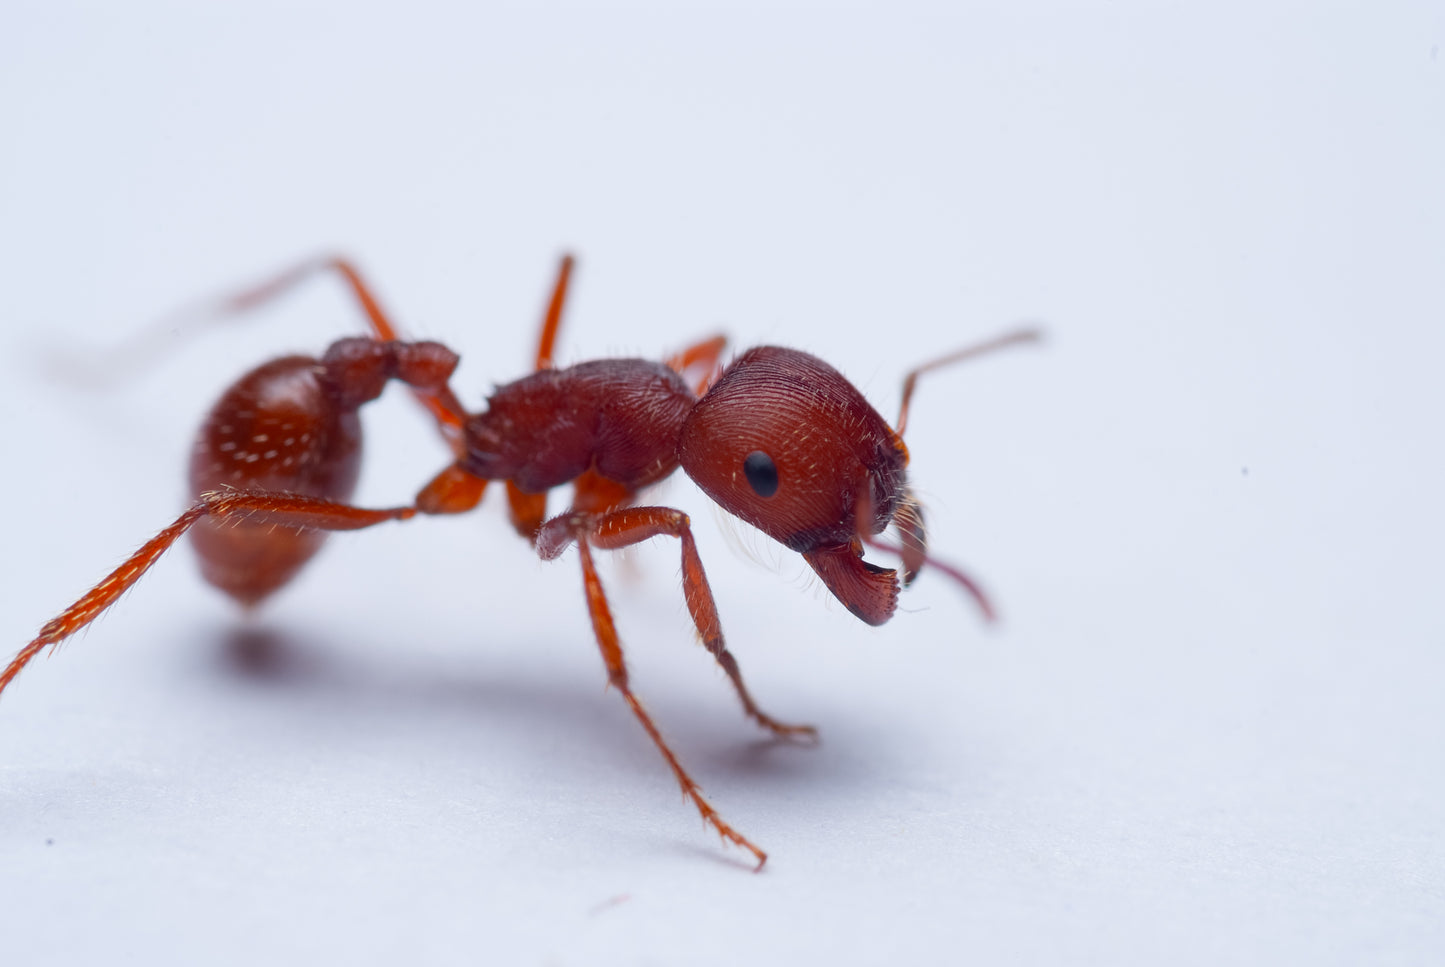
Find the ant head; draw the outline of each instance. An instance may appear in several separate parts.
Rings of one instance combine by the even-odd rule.
[[[832,592],[851,612],[870,624],[885,623],[895,610],[899,584],[896,572],[862,561],[862,543],[886,528],[900,508],[913,506],[904,481],[908,454],[901,439],[853,385],[827,363],[802,351],[760,346],[744,353],[726,369],[686,418],[678,449],[679,462],[690,477],[720,506],[802,555]]]

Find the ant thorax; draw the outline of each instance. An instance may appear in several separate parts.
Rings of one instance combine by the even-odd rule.
[[[663,479],[677,469],[677,444],[685,418],[698,401],[683,377],[661,363],[640,359],[606,359],[537,372],[498,388],[489,399],[487,410],[469,419],[465,429],[466,455],[461,464],[466,471],[484,479],[508,479],[525,492],[539,493],[574,480],[589,470],[633,492]]]

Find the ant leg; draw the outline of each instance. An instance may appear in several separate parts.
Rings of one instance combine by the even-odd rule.
[[[593,468],[589,468],[575,479],[573,501],[570,511],[591,514],[600,514],[630,506],[635,500],[636,492],[622,484],[604,477]]]
[[[415,508],[365,509],[310,496],[266,492],[216,491],[203,494],[192,507],[138,550],[130,558],[56,618],[44,625],[38,636],[22,649],[0,674],[0,693],[45,646],[56,646],[87,625],[117,601],[187,530],[204,517],[223,523],[255,523],[333,531],[362,529],[387,521],[408,519],[416,513]]]
[[[510,480],[506,483],[508,500],[509,519],[517,533],[530,543],[534,543],[546,517],[547,492],[533,494],[524,492]]]
[[[310,279],[325,272],[334,272],[351,292],[367,318],[373,337],[382,342],[402,341],[402,337],[359,270],[347,259],[337,256],[321,256],[297,262],[266,279],[242,290],[205,301],[159,322],[153,331],[142,334],[128,350],[142,365],[162,349],[174,346],[176,335],[185,335],[204,324],[240,315],[279,299]],[[449,387],[442,386],[425,393],[413,390],[413,395],[431,414],[442,436],[459,457],[464,452],[462,443],[465,409]],[[115,372],[117,367],[107,365],[107,372]]]
[[[431,515],[464,513],[473,509],[481,502],[488,480],[476,476],[456,463],[445,469],[424,487],[416,499],[416,506],[419,511]],[[506,482],[510,520],[518,533],[530,543],[534,542],[546,514],[546,493],[532,494],[523,492],[511,481]]]
[[[727,344],[727,337],[720,334],[687,347],[667,358],[664,364],[686,378],[689,370],[693,370],[696,379],[693,388],[697,396],[701,397],[720,373],[720,357]]]
[[[417,510],[428,515],[454,514],[468,512],[480,504],[489,481],[471,474],[458,464],[453,464],[442,471],[425,486],[416,499],[415,505]]]
[[[367,318],[376,338],[382,341],[396,341],[402,338],[360,272],[350,260],[339,256],[329,255],[302,260],[277,273],[270,278],[231,295],[222,297],[211,306],[209,314],[215,319],[251,310],[279,298],[314,276],[328,271],[335,272],[351,291]]]
[[[619,690],[635,716],[667,762],[684,793],[698,809],[705,823],[712,826],[723,839],[751,852],[757,860],[759,871],[766,861],[766,854],[726,823],[702,795],[699,785],[688,775],[631,689],[619,638],[585,535],[577,534],[584,579],[584,586],[594,631],[608,674],[609,684]],[[565,515],[557,520],[569,521],[574,518],[582,518],[580,530],[586,531],[585,515]]]
[[[212,306],[209,314],[216,318],[248,311],[282,296],[313,276],[328,271],[335,272],[349,289],[366,316],[375,337],[384,342],[400,341],[402,337],[359,270],[350,260],[339,256],[322,256],[297,263],[268,280],[245,290],[221,299]],[[465,410],[448,385],[426,393],[413,391],[413,395],[432,415],[442,436],[458,456],[463,454],[463,427]]]
[[[549,560],[559,556],[574,539],[581,548],[589,544],[602,549],[619,549],[658,536],[675,536],[681,543],[684,596],[700,639],[730,679],[747,715],[777,736],[817,740],[815,727],[785,724],[764,713],[754,701],[743,681],[737,661],[726,646],[717,609],[691,530],[688,516],[680,511],[663,507],[642,507],[624,509],[597,515],[574,513],[565,514],[547,523],[536,541],[540,556]]]
[[[552,368],[554,346],[560,323],[571,275],[576,260],[569,254],[562,256],[557,276],[539,337],[534,369],[538,371]]]

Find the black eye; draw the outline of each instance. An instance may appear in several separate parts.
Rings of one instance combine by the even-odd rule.
[[[779,481],[777,467],[769,455],[761,451],[753,451],[746,456],[743,467],[747,480],[758,495],[765,498],[773,496],[778,491]]]

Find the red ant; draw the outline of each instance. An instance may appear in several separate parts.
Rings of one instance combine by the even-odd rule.
[[[984,351],[1038,338],[1034,330],[1021,330],[923,365],[907,376],[896,430],[832,366],[804,352],[776,347],[754,347],[721,368],[722,337],[705,340],[659,363],[640,359],[602,359],[554,369],[551,357],[574,261],[564,257],[544,320],[533,373],[494,391],[483,413],[467,413],[448,385],[459,356],[439,343],[403,341],[356,269],[342,258],[307,261],[216,306],[216,315],[241,312],[273,299],[316,273],[335,272],[347,284],[370,320],[372,336],[336,340],[320,359],[286,355],[247,373],[221,396],[201,427],[190,460],[191,507],[40,632],[0,674],[0,693],[45,646],[56,646],[110,607],[183,534],[190,531],[205,579],[245,605],[255,604],[285,584],[317,552],[328,531],[352,530],[423,514],[456,514],[476,508],[489,481],[505,481],[512,525],[548,561],[577,544],[590,616],[611,685],[617,688],[708,825],[764,863],[766,854],[723,821],[679,762],[630,688],[621,645],[593,558],[592,549],[619,549],[664,534],[681,542],[683,593],[697,633],[731,680],[747,715],[777,736],[813,738],[813,727],[781,723],[757,707],[728,648],[686,513],[665,506],[633,506],[640,492],[681,468],[718,504],[802,556],[834,595],[863,622],[882,625],[895,611],[900,582],[896,572],[862,560],[864,544],[899,554],[906,587],[927,561],[959,583],[991,619],[989,600],[965,574],[928,556],[922,514],[906,483],[907,450],[901,437],[918,375]],[[432,415],[456,458],[406,506],[370,510],[349,504],[360,470],[360,406],[378,397],[390,379],[406,384]],[[571,482],[575,491],[569,511],[547,519],[547,490]],[[901,535],[897,548],[876,540],[891,522]]]

